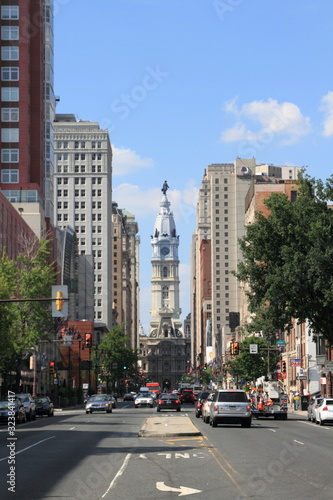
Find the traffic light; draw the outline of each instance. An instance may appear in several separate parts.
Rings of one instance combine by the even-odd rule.
[[[102,374],[98,374],[98,380],[99,382],[102,381]]]
[[[54,374],[55,364],[55,362],[51,361],[49,364],[49,370],[50,374]]]
[[[286,361],[282,361],[281,364],[281,369],[282,373],[286,373],[287,369],[286,371]]]
[[[64,305],[63,292],[61,291],[57,291],[56,294],[56,308],[59,312],[60,311],[62,310]]]
[[[232,342],[230,348],[232,356],[233,355],[238,355],[239,353],[239,342]]]
[[[126,370],[127,368],[126,364],[125,366],[124,364],[123,369]]]
[[[207,370],[207,362],[206,364],[205,362],[204,367],[204,368],[202,369]]]
[[[92,346],[92,334],[88,333],[86,334],[85,335],[85,347],[87,348],[91,348]]]

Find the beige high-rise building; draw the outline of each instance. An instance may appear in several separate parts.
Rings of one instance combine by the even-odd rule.
[[[94,292],[93,297],[95,330],[102,332],[109,331],[112,326],[112,181],[112,153],[108,130],[101,130],[98,123],[86,121],[78,121],[73,114],[57,114],[54,125],[54,149],[55,153],[54,192],[54,201],[55,215],[54,224],[63,229],[67,226],[74,228],[77,237],[79,257],[86,256],[94,271]],[[82,316],[79,303],[79,319],[90,319]],[[100,339],[97,335],[97,344]]]
[[[230,271],[237,269],[237,264],[240,258],[240,251],[238,240],[245,232],[245,197],[254,175],[256,165],[254,159],[243,159],[237,158],[234,163],[209,165],[205,170],[199,193],[199,198],[197,206],[197,225],[192,241],[192,271],[193,275],[191,325],[193,346],[192,351],[192,363],[194,367],[200,367],[205,363],[210,364],[216,358],[225,354],[231,331],[239,316],[241,296],[239,284]]]

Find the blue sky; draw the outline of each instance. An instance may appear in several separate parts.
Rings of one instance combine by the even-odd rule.
[[[80,119],[98,122],[102,128],[108,128],[113,149],[113,200],[134,214],[139,225],[140,244],[140,285],[141,321],[147,334],[150,320],[151,236],[159,205],[163,180],[167,180],[170,187],[168,194],[180,239],[180,267],[182,320],[190,311],[189,276],[191,237],[195,227],[197,194],[206,166],[213,163],[233,162],[236,157],[256,158],[257,163],[306,166],[308,174],[324,180],[332,175],[333,125],[333,1],[298,0],[274,2],[265,0],[95,0],[55,0],[55,92],[60,98],[57,113],[73,113]]]

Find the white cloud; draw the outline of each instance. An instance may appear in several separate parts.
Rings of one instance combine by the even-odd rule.
[[[116,176],[125,175],[144,169],[150,168],[154,165],[154,161],[150,158],[142,158],[134,151],[130,149],[118,148],[112,145],[113,159],[113,175]]]
[[[291,144],[297,142],[301,137],[310,133],[311,129],[310,118],[303,116],[298,106],[290,102],[279,103],[277,100],[271,99],[267,101],[253,101],[238,108],[235,99],[226,102],[225,107],[226,112],[234,114],[237,118],[237,123],[232,127],[223,131],[221,135],[222,142],[232,142],[244,140],[251,141],[261,141],[263,136],[267,142],[267,136],[273,140],[274,136],[280,137],[282,144]],[[259,128],[256,130],[251,129],[249,122],[254,122],[259,124]]]
[[[331,91],[330,91],[321,99],[321,103],[320,110],[324,112],[325,116],[325,119],[323,125],[323,135],[326,137],[330,137],[333,133],[333,92]]]

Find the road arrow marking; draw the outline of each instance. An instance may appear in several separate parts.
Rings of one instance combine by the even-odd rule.
[[[203,492],[200,490],[198,490],[182,486],[178,487],[180,488],[175,488],[165,485],[164,482],[157,482],[156,484],[156,488],[161,491],[180,492],[178,496],[182,496],[192,494]]]

